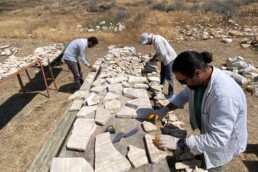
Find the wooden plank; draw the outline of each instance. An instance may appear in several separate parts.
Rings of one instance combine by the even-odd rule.
[[[62,147],[63,142],[65,139],[73,123],[76,118],[76,115],[78,111],[70,112],[67,110],[64,114],[62,118],[60,119],[59,123],[55,129],[51,134],[34,160],[28,171],[29,172],[31,172],[48,171],[51,164],[52,158],[56,156],[59,152],[60,151],[60,147]]]

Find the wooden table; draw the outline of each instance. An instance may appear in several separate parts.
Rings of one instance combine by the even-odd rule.
[[[29,77],[28,68],[32,67],[36,65],[39,65],[41,69],[44,82],[47,92],[48,97],[50,97],[49,88],[47,83],[47,79],[45,74],[43,66],[40,60],[35,60],[37,61],[32,62],[29,64],[23,67],[16,72],[12,74],[7,77],[0,80],[0,84],[5,82],[14,77],[17,76],[19,84],[20,84],[21,89],[24,94],[26,93],[26,91],[23,84],[20,74],[25,71],[30,81],[32,80],[30,76]],[[52,72],[52,68],[50,64],[50,62],[48,66],[47,66],[51,75],[50,81],[51,79],[54,83],[55,88],[57,91],[57,87],[55,81],[54,76]]]

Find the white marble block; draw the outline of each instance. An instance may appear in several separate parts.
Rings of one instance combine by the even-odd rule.
[[[121,108],[121,102],[115,99],[112,100],[104,102],[104,105],[105,109],[111,110],[114,111],[119,111]]]
[[[128,88],[124,88],[123,90],[123,94],[124,96],[132,99],[143,98],[149,98],[147,90],[141,89]]]
[[[70,111],[79,111],[82,106],[82,105],[84,101],[83,99],[75,99],[72,104],[69,110]]]
[[[146,78],[147,77],[142,77],[130,76],[128,82],[129,83],[131,84],[136,83],[147,83],[148,82]]]
[[[83,99],[85,99],[86,95],[90,92],[88,91],[76,91],[75,93],[70,96],[69,96],[68,100]]]
[[[94,172],[94,171],[90,164],[83,158],[53,158],[52,161],[51,165],[50,172]]]
[[[123,106],[121,110],[118,112],[117,111],[116,117],[123,118],[132,118],[136,116],[136,110],[132,108],[125,106]]]
[[[113,172],[123,172],[128,170],[132,167],[131,166],[128,160],[117,151],[113,145],[110,139],[110,133],[108,132],[104,133],[103,133],[96,136],[95,149],[95,172],[108,172],[106,171]]]
[[[92,114],[94,114],[98,107],[96,106],[83,106],[77,114],[77,117],[80,118],[88,118],[86,117]]]
[[[92,134],[94,133],[97,126],[96,125],[94,119],[77,118],[73,126],[73,129],[67,143],[67,149],[82,151],[85,151]]]
[[[103,105],[102,107],[99,107],[96,112],[96,115],[95,120],[96,124],[102,125],[106,125],[109,120],[112,116],[109,110],[105,109],[104,109]]]
[[[129,145],[129,150],[127,156],[129,160],[133,166],[133,168],[137,168],[146,164],[148,164],[148,161],[145,150],[143,149],[137,148],[131,145]]]
[[[145,120],[142,124],[145,132],[153,132],[157,130],[157,128],[153,123],[146,121]]]
[[[146,134],[145,137],[147,147],[149,156],[151,161],[151,163],[157,163],[162,159],[166,158],[167,154],[166,151],[163,150],[158,148],[157,147],[153,142],[155,138],[156,137],[148,134]]]
[[[86,102],[88,106],[90,106],[98,104],[101,102],[101,97],[97,95],[95,94],[97,93],[92,92],[92,94],[91,92],[87,98],[86,97]]]
[[[139,108],[152,108],[152,106],[149,98],[140,98],[136,99],[127,101],[126,106],[136,109]]]

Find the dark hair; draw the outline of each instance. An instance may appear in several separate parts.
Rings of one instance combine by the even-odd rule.
[[[193,76],[196,69],[206,69],[208,65],[207,64],[213,61],[212,53],[206,52],[199,53],[195,51],[186,51],[181,53],[176,57],[176,58],[173,64],[172,70],[174,71],[172,72],[179,72],[187,76],[193,77],[191,76]]]
[[[88,42],[92,42],[90,43],[97,45],[98,43],[98,41],[96,37],[89,37],[88,40]]]

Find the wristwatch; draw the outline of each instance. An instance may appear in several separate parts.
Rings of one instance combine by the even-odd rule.
[[[185,150],[186,145],[185,140],[186,139],[181,139],[183,138],[179,139],[177,143],[178,147],[182,150]]]

